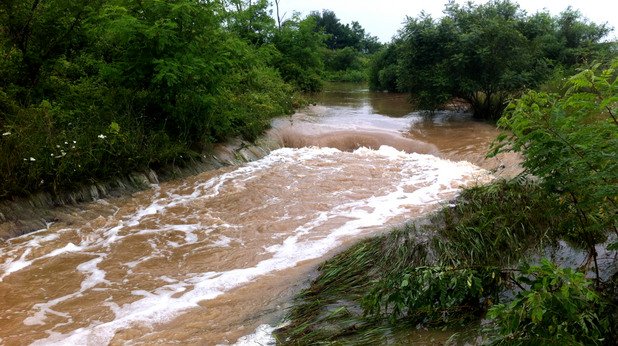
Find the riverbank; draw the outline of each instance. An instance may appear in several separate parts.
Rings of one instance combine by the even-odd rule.
[[[240,139],[230,140],[225,143],[214,145],[212,149],[186,161],[181,165],[166,165],[156,170],[136,171],[124,177],[111,180],[104,180],[90,184],[79,184],[68,190],[55,193],[51,192],[40,192],[27,197],[17,197],[7,200],[0,201],[0,239],[6,239],[45,228],[52,222],[57,222],[78,211],[81,204],[103,199],[124,196],[149,188],[154,184],[175,179],[179,179],[222,167],[249,162],[266,156],[270,151],[280,147],[276,139],[267,136],[263,136],[253,143]]]
[[[558,202],[549,198],[533,183],[500,181],[489,185],[467,189],[453,202],[428,218],[391,231],[387,234],[362,241],[321,265],[318,276],[309,287],[298,295],[284,326],[274,332],[279,345],[299,345],[323,343],[360,344],[455,344],[470,342],[475,344],[489,342],[496,332],[493,320],[482,320],[493,305],[512,299],[519,290],[515,276],[520,261],[538,262],[542,257],[551,258],[563,267],[577,267],[586,261],[588,252],[565,242],[555,226],[565,216],[551,212],[558,210]],[[616,253],[605,249],[608,243],[597,245],[599,266],[605,294],[602,299],[609,305],[590,311],[606,321],[606,337],[615,336],[616,296],[618,265]],[[594,278],[594,269],[590,266],[584,270]]]
[[[516,179],[464,190],[456,202],[436,213],[428,226],[407,228],[395,231],[385,238],[376,238],[357,245],[323,265],[321,274],[299,298],[290,315],[290,322],[276,333],[281,344],[314,344],[326,341],[346,344],[407,343],[406,337],[419,329],[454,328],[441,343],[471,342],[477,344],[532,344],[613,345],[618,338],[618,280],[616,186],[616,74],[618,60],[602,68],[598,64],[564,81],[562,94],[530,91],[511,103],[498,124],[510,133],[500,135],[493,146],[492,154],[513,151],[522,154],[525,173]],[[457,333],[457,328],[465,329],[465,333]],[[397,336],[403,330],[404,340]]]

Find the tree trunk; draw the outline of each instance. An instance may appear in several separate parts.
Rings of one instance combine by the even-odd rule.
[[[280,0],[273,0],[275,1],[276,13],[277,19],[278,29],[281,29],[281,20],[280,13],[279,4]]]

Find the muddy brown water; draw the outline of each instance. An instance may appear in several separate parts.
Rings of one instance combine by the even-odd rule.
[[[492,125],[476,122],[463,114],[445,112],[431,118],[413,112],[403,95],[372,93],[362,87],[338,85],[320,95],[316,104],[291,117],[274,120],[270,135],[286,146],[257,161],[200,174],[187,179],[163,183],[130,196],[86,204],[42,230],[0,244],[0,344],[12,345],[199,344],[257,344],[271,341],[272,326],[280,322],[291,299],[314,273],[317,264],[353,242],[428,213],[454,197],[462,187],[493,180],[490,170],[510,175],[502,166],[516,166],[516,158],[483,159],[487,146],[498,132]]]

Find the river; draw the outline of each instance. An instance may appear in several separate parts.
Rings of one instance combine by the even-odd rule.
[[[360,239],[431,212],[454,197],[462,187],[490,181],[497,174],[510,174],[515,158],[483,159],[488,145],[498,132],[494,127],[453,111],[428,117],[412,111],[403,95],[372,93],[360,86],[338,85],[317,96],[317,103],[290,117],[275,120],[269,135],[284,146],[257,161],[207,172],[186,179],[162,183],[132,195],[85,204],[41,230],[6,241],[0,247],[0,343],[8,345],[125,344],[255,344],[269,341],[271,329],[282,320],[293,296],[315,275],[316,266],[324,259]]]

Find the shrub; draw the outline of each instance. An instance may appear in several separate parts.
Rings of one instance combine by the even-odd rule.
[[[564,95],[542,92],[530,91],[510,105],[504,117],[500,120],[499,125],[511,132],[500,136],[493,152],[516,151],[524,156],[523,166],[530,175],[540,178],[540,184],[548,194],[559,200],[564,214],[573,216],[571,229],[566,235],[568,239],[589,249],[592,257],[596,258],[595,245],[605,240],[608,232],[618,226],[618,105],[618,60],[614,60],[608,68],[602,69],[602,65],[598,64],[577,74],[564,82],[563,87],[566,91]]]
[[[537,266],[524,266],[517,281],[529,288],[518,293],[513,302],[493,306],[488,313],[488,317],[493,320],[494,328],[487,331],[498,334],[490,338],[488,342],[495,345],[598,345],[609,342],[611,315],[607,305],[592,287],[592,281],[585,278],[584,274],[576,272],[569,268],[560,268],[545,259]]]

